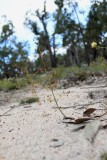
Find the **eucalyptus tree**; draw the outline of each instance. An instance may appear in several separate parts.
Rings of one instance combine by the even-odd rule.
[[[69,4],[65,2],[68,2],[64,0],[55,0],[55,3],[57,7],[56,11],[54,15],[55,21],[56,19],[55,33],[56,33],[62,37],[62,45],[63,47],[68,46],[69,46],[68,50],[66,50],[70,53],[68,53],[69,59],[70,61],[68,62],[70,66],[71,65],[75,64],[79,65],[79,58],[77,50],[78,46],[79,44],[80,46],[81,40],[81,36],[82,38],[81,33],[80,26],[81,26],[80,22],[78,23],[75,19],[75,17],[74,13],[75,15],[74,11],[75,12],[77,5],[77,3],[73,4],[75,3],[71,4],[74,6],[69,6]],[[73,62],[73,58],[74,60],[76,62]],[[75,10],[74,9],[75,7]]]
[[[87,41],[90,45],[92,41],[98,42],[97,43],[99,46],[100,44],[101,43],[104,38],[105,40],[105,34],[107,34],[107,1],[105,0],[101,1],[95,0],[93,0],[91,4],[90,11],[89,11],[87,23],[86,28],[86,32],[85,36],[87,40]],[[95,49],[92,49],[93,57],[94,61],[95,60],[98,54]],[[107,56],[105,52],[103,52],[104,57],[107,58]]]
[[[2,25],[0,40],[0,77],[13,77],[17,75],[20,75],[20,70],[18,66],[19,64],[19,62],[23,61],[23,62],[27,59],[28,53],[26,49],[26,45],[23,41],[23,44],[22,42],[18,42],[14,34],[15,32],[14,26],[12,22],[13,21],[7,20],[6,20],[3,26]]]
[[[51,36],[54,34],[50,35],[48,29],[48,22],[51,21],[51,18],[49,13],[47,12],[46,7],[46,0],[44,3],[44,8],[42,12],[41,13],[38,9],[34,12],[36,13],[32,13],[28,11],[26,15],[25,25],[30,28],[30,29],[34,34],[38,43],[36,43],[37,45],[37,51],[40,55],[43,51],[47,51],[49,54],[51,65],[51,67],[56,67],[57,65],[56,56],[55,52],[52,51],[52,49],[53,45]],[[33,20],[32,20],[31,16],[34,16]]]

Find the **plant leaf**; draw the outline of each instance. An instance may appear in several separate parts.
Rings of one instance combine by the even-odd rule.
[[[93,108],[89,108],[83,112],[83,116],[87,116],[90,117],[90,113],[91,114],[97,109]]]
[[[74,124],[76,124],[75,120],[71,120],[67,121],[63,121],[63,123]]]
[[[74,120],[76,118],[70,117],[65,117],[62,119],[67,119]]]
[[[75,119],[75,123],[77,124],[85,122],[89,120],[91,120],[91,118],[89,117],[83,117],[81,118]]]
[[[94,140],[95,136],[100,128],[101,124],[99,120],[95,120],[89,123],[85,126],[84,132],[86,139],[90,141],[92,143]]]

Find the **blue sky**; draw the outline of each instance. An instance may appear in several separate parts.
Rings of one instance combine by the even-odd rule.
[[[30,10],[34,11],[37,9],[38,9],[42,10],[43,8],[44,0],[0,0],[0,18],[2,15],[6,15],[7,17],[7,19],[12,20],[13,23],[15,27],[16,34],[19,40],[25,40],[29,41],[31,45],[30,56],[31,60],[33,58],[34,46],[33,37],[34,37],[32,33],[27,29],[24,27],[23,23],[25,19],[25,18],[26,11]],[[82,9],[88,10],[90,2],[90,0],[75,0],[79,3],[79,7]],[[56,9],[55,8],[54,0],[47,0],[47,11],[52,12]],[[2,22],[0,20],[0,27],[2,26]]]

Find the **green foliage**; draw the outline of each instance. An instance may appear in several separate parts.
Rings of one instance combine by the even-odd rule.
[[[51,72],[47,72],[46,74],[36,75],[34,80],[41,83],[42,84],[46,84],[50,83],[50,80],[53,81],[61,79],[65,78],[63,79],[65,79],[69,77],[70,75],[74,75],[76,76],[78,80],[82,81],[86,79],[88,78],[86,77],[93,75],[91,76],[96,75],[96,76],[98,75],[107,74],[107,64],[106,60],[102,57],[98,57],[95,62],[93,62],[90,64],[91,65],[86,67],[82,66],[80,67],[76,66],[72,67],[67,67],[61,66],[54,69],[53,69],[52,73],[53,71],[53,75],[51,79],[50,76]]]
[[[39,83],[47,85],[54,81],[55,81],[68,78],[70,74],[74,74],[79,80],[84,80],[85,78],[85,76],[86,74],[84,69],[77,67],[67,67],[62,66],[58,67],[49,72],[45,73],[47,74],[35,75],[34,81],[38,82]]]
[[[19,89],[26,86],[28,84],[28,80],[25,78],[16,78],[18,79],[12,78],[8,78],[10,79],[6,79],[0,80],[0,90],[8,91],[11,90],[15,89]]]
[[[98,57],[95,62],[92,62],[89,67],[88,70],[89,73],[92,74],[98,74],[99,73],[100,74],[107,73],[107,64],[106,60],[102,57]]]
[[[71,71],[72,69],[72,67],[68,67],[60,66],[61,67],[57,67],[57,68],[53,70],[54,74],[54,78],[58,80],[58,79],[67,78],[67,77]]]
[[[14,35],[14,26],[12,22],[7,20],[6,18],[6,21],[4,25],[2,27],[0,41],[0,77],[4,77],[8,78],[11,77],[15,77],[21,74],[21,68],[19,68],[20,61],[21,62],[23,62],[25,64],[26,59],[27,61],[28,51],[26,51],[30,48],[29,47],[27,42],[18,42],[16,37]]]
[[[88,18],[86,30],[86,36],[87,40],[92,42],[93,41],[97,41],[95,42],[99,43],[102,37],[103,37],[107,30],[107,13],[106,15],[107,11],[107,2],[104,0],[102,2],[98,2],[94,1],[91,6],[88,16]]]
[[[21,105],[25,104],[29,104],[37,102],[39,102],[39,98],[37,97],[29,97],[23,100],[21,100],[20,104],[23,104]]]
[[[26,76],[26,78],[12,78],[0,80],[0,90],[6,90],[6,91],[15,89],[19,89],[26,86],[27,85],[32,83],[38,83],[43,85],[47,85],[51,83],[52,81],[56,81],[61,79],[65,79],[69,77],[71,75],[75,75],[77,79],[81,81],[85,80],[88,76],[99,75],[107,74],[107,64],[106,60],[102,57],[98,57],[96,61],[91,63],[90,66],[86,67],[81,66],[81,67],[76,66],[74,67],[67,67],[61,66],[54,69],[45,73],[34,75],[29,75],[29,77]]]
[[[45,51],[49,51],[48,52],[50,59],[51,67],[56,67],[57,65],[56,59],[56,55],[57,54],[53,53],[52,49],[53,45],[52,45],[53,43],[49,33],[47,25],[48,25],[47,21],[50,17],[50,14],[47,12],[46,7],[46,2],[44,2],[44,8],[42,12],[41,12],[38,10],[35,11],[35,13],[30,13],[30,18],[28,14],[29,14],[29,11],[26,15],[25,25],[30,28],[30,30],[34,33],[37,40],[36,45],[37,43],[37,50],[36,52],[40,54],[41,54]],[[37,21],[35,21],[31,20],[32,15],[36,17],[34,18],[39,20]],[[38,24],[40,23],[42,27],[38,27]]]
[[[42,54],[42,61],[40,57],[39,58],[37,58],[37,60],[35,61],[36,67],[38,71],[39,68],[44,68],[44,63],[45,63],[45,67],[46,67],[46,69],[48,69],[51,68],[51,62],[50,62],[50,59],[48,54]],[[45,62],[43,63],[43,62]]]
[[[44,74],[38,74],[33,77],[33,80],[37,82],[42,84],[46,84],[50,83],[50,81],[54,80],[58,80],[63,78],[67,78],[68,75],[71,69],[71,67],[67,67],[62,66],[55,68],[52,70]],[[51,76],[52,75],[54,76]]]
[[[54,13],[54,18],[56,22],[55,30],[55,34],[56,33],[62,36],[62,42],[63,46],[65,46],[74,42],[75,39],[75,42],[79,40],[79,34],[80,34],[79,30],[79,26],[74,19],[73,14],[73,7],[70,8],[70,13],[69,10],[67,10],[66,6],[62,3],[65,3],[60,1],[62,0],[56,0],[55,3],[57,5],[58,9],[57,8],[55,15]]]
[[[46,73],[38,74],[33,76],[33,81],[38,83],[44,85],[49,83],[50,75],[48,72]]]
[[[2,27],[1,35],[0,40],[0,42],[4,42],[6,40],[12,35],[13,35],[14,31],[14,27],[12,22],[11,21],[7,21]]]
[[[58,63],[59,67],[53,70],[55,79],[65,78],[71,73],[75,74],[80,80],[85,79],[84,74],[93,74],[101,72],[106,72],[106,61],[101,58],[96,59],[99,54],[104,55],[107,55],[107,50],[103,48],[101,52],[94,53],[91,48],[90,44],[94,40],[99,43],[107,31],[107,4],[106,0],[100,1],[92,1],[86,25],[85,27],[79,20],[79,11],[76,4],[71,1],[61,0],[55,0],[55,5],[56,3],[57,8],[53,14],[53,15],[47,13],[46,6],[46,2],[44,2],[44,7],[42,12],[36,10],[34,14],[30,12],[30,14],[26,16],[26,26],[30,27],[31,30],[35,35],[37,41],[36,45],[37,53],[43,53],[43,60],[45,63],[46,69],[49,71],[51,67],[56,67],[56,61]],[[37,59],[34,64],[29,62],[29,64],[25,62],[27,62],[28,50],[26,43],[17,42],[14,36],[14,24],[10,21],[6,20],[4,26],[2,27],[0,41],[0,77],[16,77],[20,75],[24,75],[24,70],[28,70],[29,73],[34,73],[36,72],[40,73],[39,71],[43,70],[44,65],[40,58]],[[59,42],[59,37],[60,37],[61,44],[60,47],[69,45],[70,44],[75,45],[78,51],[77,52],[79,57],[80,63],[85,63],[85,55],[89,60],[89,55],[91,61],[96,53],[95,60],[86,70],[82,67],[81,68],[77,67],[68,67],[73,64],[71,64],[71,60],[68,54],[61,55],[57,55],[57,61],[56,60],[56,49],[58,44],[57,37]],[[48,82],[50,75],[50,71],[45,74],[41,74],[34,77],[38,82],[43,82],[41,81]],[[54,28],[51,34],[48,29],[49,29],[48,22],[53,20],[52,15],[54,19]],[[16,84],[10,85],[10,89],[18,88]],[[32,15],[36,17],[34,21],[34,19],[32,19]],[[12,82],[8,82],[8,87],[9,85]],[[62,67],[66,65],[66,68]],[[28,83],[31,83],[30,79]],[[107,59],[107,56],[104,57]],[[105,45],[106,47],[106,42]]]

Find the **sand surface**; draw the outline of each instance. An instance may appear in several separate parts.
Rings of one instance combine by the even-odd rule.
[[[100,129],[97,134],[95,138],[93,143],[91,143],[85,138],[84,134],[84,129],[79,130],[75,131],[73,130],[80,125],[76,124],[63,123],[63,117],[59,111],[53,99],[51,91],[49,89],[45,89],[39,86],[39,87],[35,88],[37,94],[40,99],[40,103],[36,103],[23,105],[19,105],[20,101],[26,97],[32,96],[33,94],[30,87],[15,91],[7,92],[0,92],[0,160],[100,160],[103,153],[107,153],[107,129]],[[63,108],[62,110],[66,116],[72,116],[81,117],[84,110],[91,107],[96,108],[100,108],[104,107],[103,103],[106,98],[107,92],[107,87],[106,83],[97,83],[99,84],[85,85],[72,87],[67,89],[63,89],[55,90],[55,94],[59,104]],[[93,92],[93,96],[91,99],[89,95]],[[107,119],[103,122],[106,123]]]

